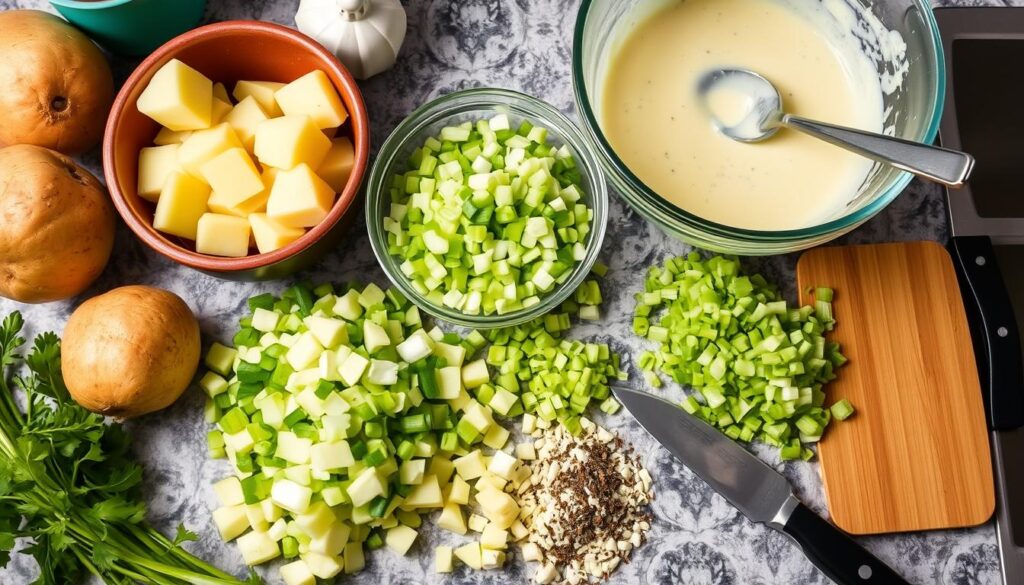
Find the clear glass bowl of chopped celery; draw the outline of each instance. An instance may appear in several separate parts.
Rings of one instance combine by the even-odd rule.
[[[584,281],[597,259],[605,235],[608,211],[608,193],[597,159],[581,131],[553,106],[530,96],[505,89],[477,88],[444,95],[418,108],[396,128],[381,147],[367,186],[366,219],[372,248],[389,279],[405,295],[432,316],[459,325],[483,329],[521,324],[557,308]],[[516,184],[487,184],[482,174],[520,168],[529,161],[499,162],[485,144],[500,142],[499,155],[511,157],[514,149],[524,150],[535,168],[546,167],[550,175],[540,199],[524,206],[520,188],[513,205],[501,200]],[[453,148],[473,156],[461,160],[466,182],[458,194],[442,190],[441,165],[452,162],[452,155],[441,156]],[[537,238],[512,236],[502,226],[520,223],[526,232],[539,225]],[[504,128],[507,120],[508,129],[495,131],[497,138],[477,138],[481,129]],[[437,206],[458,207],[444,224]],[[431,145],[430,159],[424,165],[424,144]],[[580,204],[589,210],[589,221],[584,220]],[[480,142],[482,153],[478,155],[474,142]],[[423,211],[434,201],[433,212]],[[544,228],[540,216],[549,220]]]

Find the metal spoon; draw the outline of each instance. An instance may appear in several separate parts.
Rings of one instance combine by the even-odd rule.
[[[716,69],[702,76],[698,84],[698,94],[718,130],[727,137],[742,142],[756,142],[770,138],[781,126],[797,130],[872,159],[912,173],[916,175],[954,188],[962,186],[970,174],[974,165],[974,158],[966,153],[888,136],[819,122],[785,113],[782,108],[782,100],[778,91],[768,79],[752,71],[741,69]],[[715,92],[725,90],[733,94],[742,93],[748,103],[745,116],[739,120],[723,121],[715,112],[714,104],[710,103]]]

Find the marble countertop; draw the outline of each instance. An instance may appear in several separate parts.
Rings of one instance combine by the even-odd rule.
[[[575,118],[570,75],[571,39],[577,0],[408,0],[409,30],[396,68],[362,84],[372,123],[374,145],[380,145],[392,128],[416,106],[440,94],[476,86],[507,87],[539,96]],[[612,583],[723,585],[817,584],[829,582],[785,536],[749,521],[659,447],[625,414],[604,421],[633,441],[655,479],[654,524],[648,544],[635,551],[632,562],[613,575]],[[201,392],[192,390],[170,409],[129,424],[137,454],[144,465],[150,521],[169,532],[181,521],[203,536],[189,550],[229,571],[245,574],[236,546],[221,543],[209,515],[215,504],[210,484],[228,473],[228,463],[207,458]],[[123,284],[148,284],[169,289],[186,299],[200,319],[205,342],[229,340],[249,296],[267,291],[280,292],[287,283],[236,283],[219,280],[169,262],[143,247],[122,225],[113,258],[102,277],[82,299],[31,307],[0,299],[0,315],[16,309],[23,311],[32,333],[47,330],[61,331],[72,310],[85,298]],[[601,322],[574,327],[571,337],[608,342],[629,361],[643,343],[631,333],[632,292],[641,287],[645,269],[669,256],[687,253],[689,247],[665,236],[613,196],[603,260],[611,269],[603,285],[606,301]],[[994,530],[991,523],[977,528],[861,538],[860,542],[914,584],[996,585],[1001,582]],[[385,550],[369,554],[367,570],[343,582],[387,584],[526,582],[533,570],[514,557],[504,573],[459,571],[447,576],[434,575],[432,547],[454,538],[450,533],[426,532],[407,557],[399,558]],[[841,241],[847,243],[947,239],[946,207],[939,189],[915,181],[891,206]],[[311,270],[296,277],[317,281],[372,280],[385,285],[360,221],[337,250]],[[292,25],[298,0],[209,0],[206,21],[252,18]],[[797,495],[821,515],[827,515],[817,463],[781,463],[775,451],[758,447],[755,452],[793,481]],[[796,255],[744,259],[745,266],[787,286],[792,300]],[[17,555],[8,568],[0,571],[0,584],[23,585],[35,578],[33,560]],[[50,8],[46,0],[0,0],[0,8]],[[940,4],[1024,4],[1024,0],[959,0]],[[98,152],[83,156],[83,162],[101,178]],[[136,64],[117,60],[114,71],[122,80]],[[268,583],[280,583],[276,570],[270,570]]]

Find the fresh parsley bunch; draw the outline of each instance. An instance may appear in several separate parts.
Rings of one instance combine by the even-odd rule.
[[[21,552],[34,556],[41,570],[36,585],[79,584],[91,574],[110,584],[143,583],[161,585],[236,585],[242,582],[193,556],[180,545],[198,537],[179,525],[175,538],[169,539],[145,523],[145,505],[139,493],[143,469],[132,460],[128,436],[119,424],[107,424],[102,416],[87,411],[72,400],[61,376],[60,340],[53,332],[39,335],[25,358],[18,353],[26,341],[20,336],[24,321],[19,312],[11,313],[0,323],[0,565],[6,566],[16,539],[25,538],[32,543]],[[254,573],[248,583],[260,583]],[[16,398],[15,391],[19,390],[23,400]]]

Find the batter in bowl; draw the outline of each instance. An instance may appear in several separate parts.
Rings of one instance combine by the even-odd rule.
[[[736,142],[718,133],[696,95],[697,80],[711,68],[747,68],[766,76],[780,91],[786,111],[809,118],[876,132],[883,132],[882,87],[872,61],[862,52],[857,40],[829,10],[827,0],[684,0],[670,2],[636,23],[623,37],[606,68],[601,106],[601,127],[616,154],[645,185],[686,211],[719,224],[755,230],[790,230],[818,224],[837,214],[856,194],[873,164],[866,159],[805,135],[783,129],[766,141],[753,144]]]

